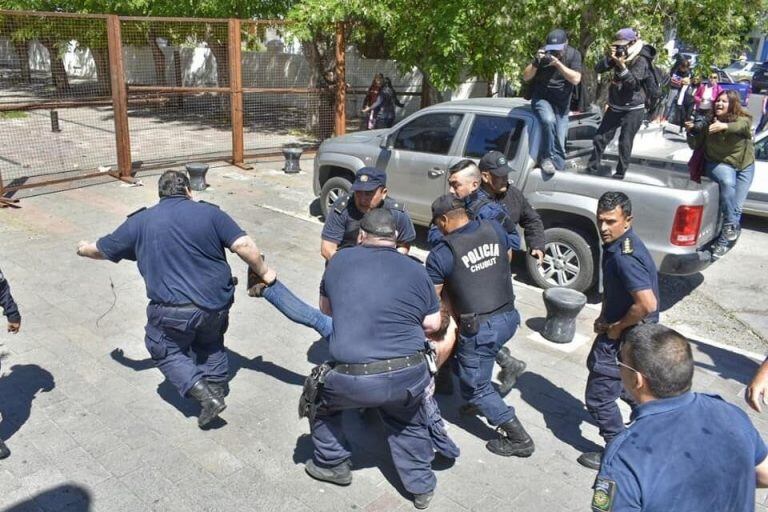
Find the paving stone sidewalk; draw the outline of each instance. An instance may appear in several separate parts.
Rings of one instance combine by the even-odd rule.
[[[74,255],[78,239],[94,239],[114,229],[128,213],[156,201],[156,176],[143,176],[144,188],[112,183],[23,200],[21,210],[0,210],[0,267],[8,278],[23,315],[22,332],[15,337],[1,333],[0,434],[14,453],[0,464],[0,510],[25,511],[266,511],[409,510],[413,508],[391,465],[377,417],[349,413],[345,418],[353,448],[354,482],[344,489],[309,479],[302,465],[312,455],[307,422],[297,418],[296,405],[303,379],[313,365],[327,357],[327,347],[312,330],[291,324],[262,300],[248,298],[239,287],[226,340],[231,354],[231,392],[220,428],[200,432],[195,423],[197,407],[178,396],[149,361],[143,342],[145,290],[134,264],[87,261]],[[530,459],[498,458],[483,447],[495,434],[483,421],[458,417],[459,396],[439,400],[450,431],[463,451],[453,467],[439,468],[437,493],[432,511],[477,510],[563,511],[588,510],[595,473],[580,467],[575,460],[582,450],[594,448],[599,438],[582,403],[587,371],[584,366],[597,309],[590,306],[581,314],[575,343],[558,347],[537,336],[544,314],[540,290],[517,286],[517,302],[525,322],[509,346],[529,367],[507,398],[536,441],[537,451]],[[319,252],[321,225],[310,216],[311,174],[289,176],[280,172],[281,162],[264,162],[250,172],[219,164],[208,173],[211,188],[197,197],[221,205],[258,241],[286,285],[314,304],[323,267]],[[758,365],[748,356],[696,340],[695,389],[717,393],[744,408],[740,393]],[[768,417],[749,413],[763,434],[768,434]],[[245,267],[235,258],[229,258],[236,276],[245,283]],[[758,492],[758,510],[767,510],[765,492]],[[311,160],[303,161],[304,170],[311,171]]]

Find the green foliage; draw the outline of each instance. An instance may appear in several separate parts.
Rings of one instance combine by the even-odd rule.
[[[0,120],[7,120],[24,119],[30,116],[28,113],[23,111],[4,111],[0,113]]]

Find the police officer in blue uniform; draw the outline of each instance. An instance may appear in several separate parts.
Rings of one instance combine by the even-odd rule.
[[[457,353],[457,362],[462,396],[484,416],[490,424],[497,427],[499,437],[488,442],[486,447],[497,455],[527,457],[534,452],[534,443],[516,416],[514,409],[506,404],[491,383],[494,361],[501,348],[514,335],[521,319],[515,307],[515,299],[507,256],[507,235],[497,222],[470,220],[463,201],[449,194],[440,197],[432,203],[433,222],[445,236],[432,250],[427,258],[426,267],[438,294],[446,287],[455,313],[459,316],[460,336]]]
[[[621,347],[619,366],[623,385],[638,404],[632,414],[631,425],[608,445],[594,487],[592,510],[596,512],[662,511],[689,512],[715,511],[744,512],[755,510],[755,486],[768,487],[768,450],[759,433],[742,410],[724,401],[719,396],[690,392],[695,365],[688,340],[673,330],[658,324],[644,324],[628,330]]]
[[[431,380],[424,353],[424,335],[440,328],[441,319],[438,299],[423,266],[396,251],[396,218],[390,209],[376,208],[366,214],[361,221],[360,245],[343,250],[329,261],[321,285],[320,310],[334,319],[329,345],[333,368],[325,377],[312,429],[314,455],[306,464],[306,472],[314,478],[340,485],[349,485],[352,479],[350,453],[345,441],[341,414],[344,409],[377,408],[383,420],[394,465],[406,490],[414,495],[414,503],[417,508],[427,508],[433,496],[436,480],[430,465],[435,453],[428,429],[429,417],[423,405],[424,393]]]
[[[392,211],[395,218],[398,233],[397,242],[398,250],[406,255],[411,243],[415,238],[415,230],[412,222],[403,205],[387,196],[386,175],[384,171],[371,167],[364,167],[357,171],[355,180],[351,188],[352,196],[344,195],[337,200],[329,211],[321,236],[321,254],[326,260],[330,260],[339,249],[356,246],[361,219],[369,211],[376,208],[384,208]]]
[[[21,317],[16,303],[11,294],[10,286],[1,270],[0,271],[0,306],[3,310],[3,313],[7,320],[7,331],[13,334],[19,333],[21,323]],[[11,453],[4,441],[0,438],[0,459],[7,458]]]
[[[123,259],[135,261],[146,285],[148,299],[145,344],[157,366],[182,396],[189,396],[200,402],[202,409],[197,424],[203,429],[226,408],[224,397],[227,392],[228,360],[224,345],[224,335],[228,327],[229,310],[233,301],[235,283],[226,259],[225,248],[235,253],[259,275],[272,279],[275,272],[266,266],[256,245],[231,217],[212,204],[192,200],[189,180],[186,174],[168,170],[160,177],[158,185],[160,200],[157,205],[134,212],[117,230],[93,243],[80,241],[77,252],[80,256],[117,262]]]
[[[623,392],[617,361],[621,336],[626,329],[640,323],[654,323],[659,321],[659,291],[656,266],[646,247],[632,229],[632,207],[630,199],[622,192],[607,192],[599,198],[597,209],[597,224],[603,244],[602,266],[603,292],[601,313],[593,326],[597,335],[587,360],[589,372],[585,395],[587,409],[594,419],[606,444],[624,430],[624,423],[616,400],[620,397],[632,405],[632,399]],[[578,462],[586,467],[598,470],[602,454],[598,452],[586,452],[579,457]]]

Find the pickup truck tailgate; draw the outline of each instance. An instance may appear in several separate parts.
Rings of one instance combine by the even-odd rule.
[[[710,207],[705,207],[702,220],[697,247],[700,249],[705,248],[715,237],[718,232],[719,212],[719,189],[716,183],[709,180],[702,180],[703,195],[705,202]]]

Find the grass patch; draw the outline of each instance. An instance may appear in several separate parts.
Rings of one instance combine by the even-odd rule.
[[[11,119],[24,119],[30,116],[26,111],[4,111],[0,113],[0,120]]]

